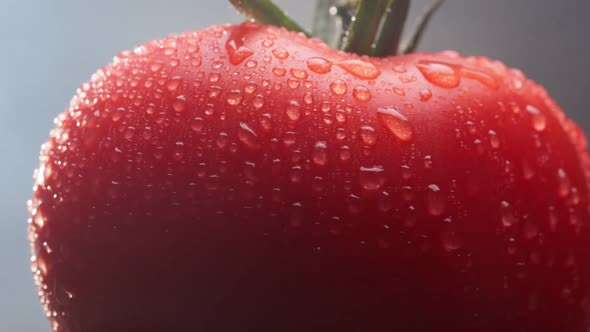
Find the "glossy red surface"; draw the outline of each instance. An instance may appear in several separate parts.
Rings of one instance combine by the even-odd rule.
[[[590,161],[583,132],[557,107],[544,90],[515,70],[483,57],[464,58],[453,52],[373,59],[334,51],[321,42],[274,27],[247,25],[217,27],[175,35],[120,53],[78,90],[68,109],[56,118],[55,127],[43,149],[31,204],[30,238],[33,252],[32,267],[44,308],[55,332],[134,331],[455,331],[486,331],[585,332],[588,326],[589,208]]]

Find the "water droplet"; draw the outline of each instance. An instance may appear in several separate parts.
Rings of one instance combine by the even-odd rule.
[[[204,126],[204,122],[202,118],[200,117],[195,117],[195,118],[191,120],[190,125],[192,130],[197,133],[201,133],[203,130]]]
[[[401,168],[401,174],[403,179],[407,180],[412,178],[412,174],[411,169],[408,165],[402,165]]]
[[[402,88],[400,88],[394,87],[393,90],[394,93],[399,96],[405,96],[406,94],[405,95],[405,90]]]
[[[351,156],[351,152],[349,146],[345,145],[344,145],[340,147],[339,158],[342,161],[346,161],[350,160]]]
[[[285,146],[288,147],[289,147],[295,144],[296,142],[296,137],[295,132],[289,131],[284,134],[283,139],[282,139]]]
[[[427,192],[427,200],[428,210],[430,214],[434,216],[438,216],[444,213],[445,207],[445,199],[439,187],[435,184],[432,184],[427,187],[428,191]]]
[[[475,80],[490,88],[495,89],[499,89],[499,84],[497,79],[491,75],[487,73],[480,70],[471,69],[462,67],[460,73],[462,77]]]
[[[460,77],[459,72],[456,67],[452,65],[439,62],[423,60],[417,64],[417,67],[422,74],[427,80],[433,84],[443,88],[453,88],[458,86],[460,82]]]
[[[226,49],[228,53],[230,62],[234,65],[237,65],[243,62],[247,58],[251,56],[254,52],[250,49],[244,46],[242,41],[239,41],[239,45],[236,41],[237,40],[229,39],[226,45]]]
[[[252,104],[255,108],[260,109],[264,104],[264,99],[262,95],[258,95],[252,100]]]
[[[300,120],[301,116],[301,112],[299,103],[296,101],[290,100],[286,108],[286,112],[287,116],[291,121],[296,122]]]
[[[226,99],[228,104],[231,105],[235,106],[240,104],[242,100],[242,92],[239,90],[231,90],[227,95],[227,99]]]
[[[216,73],[211,73],[209,76],[209,81],[212,83],[219,81],[221,77],[220,74]]]
[[[380,108],[377,110],[379,119],[384,126],[395,136],[399,139],[405,142],[410,142],[413,138],[413,129],[407,118],[403,114],[399,113],[397,109],[393,107],[389,107],[385,108]]]
[[[570,194],[571,188],[571,183],[569,178],[567,174],[564,170],[560,168],[557,172],[558,194],[559,198],[564,198],[568,196]]]
[[[173,150],[173,160],[177,161],[181,161],[183,159],[184,155],[184,142],[179,141],[175,143],[175,146]]]
[[[156,72],[160,70],[163,66],[163,64],[161,63],[152,63],[150,67],[151,71]]]
[[[364,79],[375,79],[380,75],[380,71],[371,63],[356,59],[352,59],[346,60],[337,65],[342,68],[349,73],[359,78]]]
[[[420,100],[425,102],[426,101],[430,100],[432,96],[432,94],[431,90],[427,89],[423,89],[419,91],[420,99]]]
[[[172,106],[174,110],[175,111],[179,113],[182,112],[184,112],[186,108],[186,100],[185,96],[181,95],[179,96],[177,96],[175,101],[173,102]]]
[[[343,81],[338,79],[338,80],[333,81],[330,85],[330,88],[332,92],[336,95],[342,95],[346,94],[347,90],[347,84]]]
[[[272,123],[272,118],[271,114],[267,113],[265,113],[260,116],[259,121],[260,127],[266,132],[270,132],[272,129],[273,124]]]
[[[543,131],[546,127],[546,118],[540,111],[540,110],[535,107],[531,105],[526,105],[526,109],[529,114],[531,114],[532,120],[532,124],[534,129],[539,132]]]
[[[270,39],[266,39],[262,42],[262,46],[266,48],[268,48],[274,46],[274,41]]]
[[[360,175],[359,179],[361,187],[365,190],[370,191],[375,191],[381,189],[385,183],[384,169],[383,166],[376,165],[371,167],[360,167]]]
[[[370,126],[362,126],[361,129],[360,135],[361,139],[365,144],[370,145],[375,145],[377,142],[377,135],[374,128]]]
[[[314,57],[307,60],[307,65],[310,70],[316,73],[321,74],[325,74],[331,71],[332,64],[333,63],[323,58],[318,57]]]
[[[275,76],[280,77],[285,76],[286,74],[286,69],[282,67],[276,67],[272,69]]]
[[[258,136],[257,135],[246,123],[241,122],[237,133],[238,139],[240,142],[252,149],[256,149],[259,148]]]
[[[195,55],[191,60],[191,65],[196,68],[200,67],[202,63],[202,59],[201,55]]]
[[[393,67],[393,70],[398,73],[404,73],[408,70],[404,67],[406,66],[401,65],[397,65]]]
[[[293,89],[295,89],[299,87],[300,85],[300,81],[297,80],[292,78],[289,78],[288,81],[288,86]]]
[[[327,164],[328,160],[327,149],[327,145],[325,141],[319,141],[315,143],[313,152],[312,153],[312,159],[315,164],[318,165],[322,166]]]
[[[228,135],[228,134],[224,132],[220,132],[217,137],[216,140],[216,144],[218,148],[223,149],[226,147],[229,142]]]
[[[309,92],[307,92],[304,96],[304,102],[309,105],[313,103],[314,99],[312,94]]]
[[[370,90],[363,86],[356,86],[353,90],[353,97],[357,100],[362,102],[366,102],[370,100],[372,97]]]
[[[490,142],[490,146],[494,149],[498,149],[500,146],[500,141],[495,131],[491,130],[488,131]]]
[[[178,88],[181,82],[180,78],[176,77],[174,78],[173,78],[166,83],[166,86],[167,90],[172,92]]]
[[[424,157],[424,167],[427,169],[432,169],[433,165],[432,158],[430,155],[428,155]]]
[[[414,206],[410,205],[407,209],[403,222],[405,226],[410,228],[415,226],[417,221],[416,212],[416,210]]]
[[[32,219],[32,221],[37,227],[38,228],[43,228],[43,227],[45,224],[45,217],[41,210],[39,209],[37,209]]]
[[[414,196],[412,187],[408,186],[403,186],[400,190],[401,195],[404,200],[408,202],[412,201]]]
[[[277,58],[283,60],[281,59],[286,59],[289,55],[288,51],[282,48],[277,48],[272,50],[273,55]]]
[[[463,246],[463,240],[454,232],[450,231],[446,231],[441,234],[441,239],[442,245],[444,250],[448,252],[453,252],[459,249]]]
[[[124,133],[124,138],[127,140],[132,140],[135,135],[136,131],[135,127],[131,126],[127,127]]]
[[[505,227],[510,227],[515,224],[517,220],[513,213],[512,208],[508,202],[504,201],[503,200],[500,204],[500,212],[502,225]]]
[[[296,165],[292,167],[291,170],[289,177],[291,182],[294,183],[300,183],[302,180],[304,174],[303,170],[301,166]]]
[[[244,87],[244,91],[249,94],[250,94],[256,91],[256,85],[252,83],[246,83]]]
[[[293,77],[300,79],[304,79],[308,78],[308,74],[305,70],[298,68],[291,68],[290,72]]]
[[[257,66],[257,62],[254,60],[250,60],[246,62],[246,67],[249,68],[255,68]]]

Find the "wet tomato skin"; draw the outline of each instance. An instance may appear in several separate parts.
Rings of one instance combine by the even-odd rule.
[[[32,268],[43,306],[55,332],[130,331],[456,331],[486,331],[585,332],[588,326],[588,244],[590,160],[584,134],[559,108],[544,89],[499,62],[482,57],[463,57],[454,52],[409,55],[375,59],[334,51],[320,41],[278,28],[248,24],[211,27],[156,40],[122,53],[79,88],[66,111],[58,115],[48,141],[43,145],[30,208],[29,236],[32,250]]]

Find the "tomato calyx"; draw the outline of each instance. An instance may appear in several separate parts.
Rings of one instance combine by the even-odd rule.
[[[309,37],[319,37],[334,48],[355,54],[377,57],[383,57],[401,54],[407,54],[415,51],[427,26],[433,15],[441,6],[444,0],[434,0],[431,4],[416,21],[413,31],[402,39],[405,23],[409,12],[410,0],[336,0],[318,1],[312,34],[308,32],[287,15],[284,11],[270,0],[229,0],[232,5],[243,15],[252,21],[262,24],[268,24],[283,27],[289,30],[302,33]]]

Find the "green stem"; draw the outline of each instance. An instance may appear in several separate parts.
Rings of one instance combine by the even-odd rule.
[[[409,11],[410,0],[389,0],[385,11],[385,15],[380,33],[375,43],[376,46],[372,53],[373,56],[381,57],[398,54],[399,46],[407,15]]]
[[[293,20],[289,17],[275,4],[270,0],[229,0],[234,7],[243,15],[261,24],[267,24],[282,27],[292,31],[301,32],[305,34],[309,37],[311,35],[307,32]]]
[[[380,17],[385,11],[388,1],[389,0],[361,0],[357,6],[353,21],[349,28],[345,44],[343,49],[349,52],[353,52],[360,55],[368,55],[372,53],[373,48],[373,44],[381,23]]]
[[[393,56],[401,53],[406,54],[414,51],[419,43],[428,23],[436,11],[445,0],[434,0],[424,13],[417,20],[416,26],[400,48],[400,42],[406,19],[408,15],[411,0],[317,0],[317,10],[314,22],[314,33],[320,37],[334,48],[361,55],[368,55],[378,57]],[[283,27],[289,30],[303,33],[309,37],[312,36],[290,18],[276,5],[270,0],[229,0],[234,7],[243,15],[250,19],[262,24],[268,24]]]
[[[413,53],[416,49],[421,40],[423,34],[427,26],[435,12],[439,9],[442,4],[443,4],[444,0],[433,0],[433,1],[420,17],[417,18],[413,32],[402,44],[401,51],[402,55],[403,54]]]
[[[316,0],[316,6],[313,23],[312,32],[313,35],[323,40],[334,49],[342,49],[342,45],[345,38],[345,33],[348,29],[351,23],[351,19],[354,15],[355,10],[357,7],[359,0]]]

